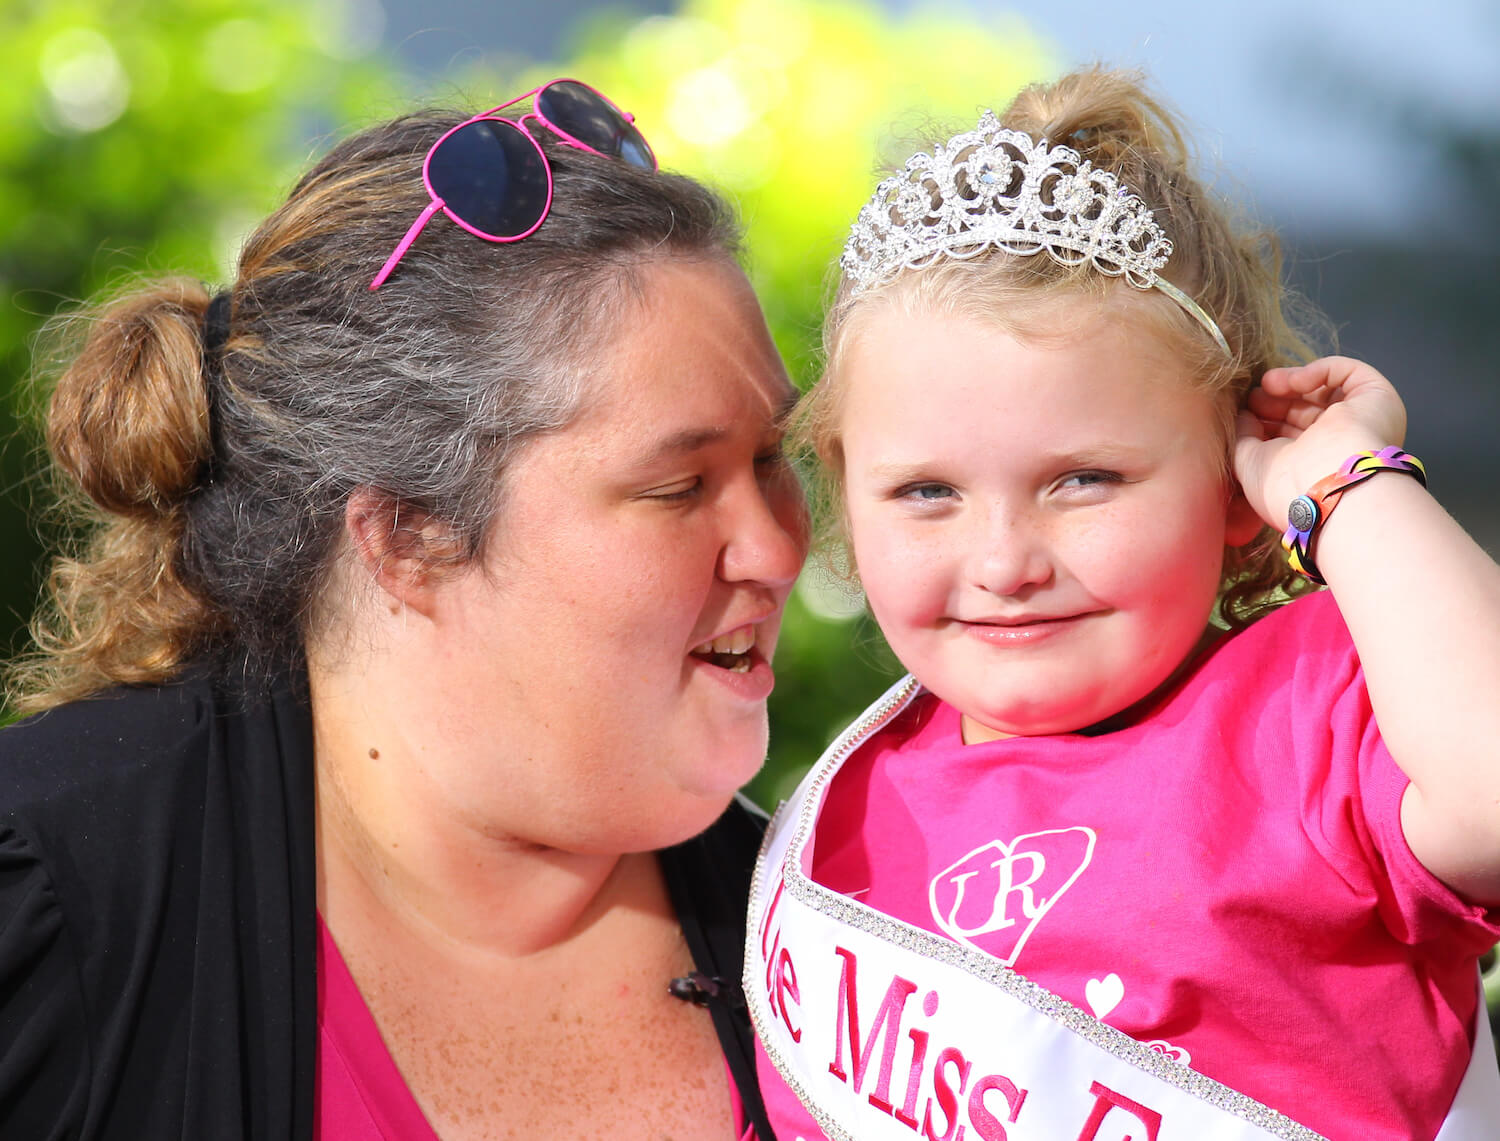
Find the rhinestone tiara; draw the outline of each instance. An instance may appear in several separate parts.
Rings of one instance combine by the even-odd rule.
[[[1088,264],[1141,290],[1156,288],[1174,300],[1208,332],[1226,355],[1232,355],[1219,326],[1197,302],[1158,275],[1174,248],[1145,203],[1108,171],[1096,169],[1076,151],[1002,126],[992,111],[986,111],[975,129],[955,135],[930,155],[918,152],[908,160],[903,170],[881,182],[854,222],[839,263],[854,295],[894,277],[902,270],[926,267],[942,257],[969,258],[993,247],[1014,255],[1031,256],[1043,252],[1062,265]]]

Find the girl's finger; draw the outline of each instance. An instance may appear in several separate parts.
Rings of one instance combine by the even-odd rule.
[[[1247,408],[1261,419],[1282,419],[1293,403],[1293,398],[1285,395],[1276,395],[1262,388],[1255,388],[1248,393]]]
[[[1305,401],[1292,404],[1283,417],[1284,421],[1300,430],[1304,430],[1312,426],[1327,410],[1324,406],[1310,402]]]
[[[1265,420],[1284,421],[1303,428],[1308,426],[1328,408],[1321,392],[1307,398],[1277,397],[1253,389],[1247,401],[1248,408],[1256,415]]]
[[[1237,439],[1263,440],[1267,438],[1269,427],[1255,414],[1248,410],[1241,410],[1236,417],[1236,435]]]
[[[1267,370],[1260,383],[1274,393],[1281,394],[1300,393],[1306,395],[1319,388],[1338,389],[1351,377],[1361,371],[1372,372],[1367,366],[1351,358],[1333,356],[1320,358],[1305,365],[1285,367]]]

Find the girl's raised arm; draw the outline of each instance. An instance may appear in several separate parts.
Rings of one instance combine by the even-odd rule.
[[[1402,802],[1402,827],[1413,852],[1430,871],[1475,903],[1500,904],[1500,568],[1414,477],[1381,472],[1349,490],[1314,532],[1312,553],[1339,605],[1363,664],[1375,717],[1391,754],[1412,782]],[[1406,425],[1405,409],[1393,386],[1375,368],[1345,357],[1326,357],[1304,366],[1269,370],[1250,396],[1250,412],[1241,414],[1234,461],[1237,478],[1253,506],[1268,524],[1283,530],[1289,502],[1341,466],[1351,454],[1402,444]]]

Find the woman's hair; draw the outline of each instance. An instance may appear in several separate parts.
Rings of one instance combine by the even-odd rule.
[[[538,130],[555,179],[550,213],[541,228],[519,243],[491,244],[435,217],[378,292],[367,285],[429,198],[419,173],[427,148],[466,113],[434,108],[368,129],[337,145],[248,240],[233,283],[208,324],[228,318],[221,350],[205,355],[204,329],[211,294],[195,280],[154,281],[63,324],[83,341],[55,383],[46,418],[46,437],[56,467],[84,515],[81,546],[53,564],[46,603],[32,624],[36,650],[10,668],[10,698],[22,710],[40,709],[120,683],[161,683],[198,659],[263,680],[302,661],[307,640],[338,608],[324,597],[338,556],[350,492],[364,487],[446,526],[460,563],[477,556],[502,498],[506,464],[529,439],[569,424],[588,396],[587,374],[608,350],[641,292],[640,270],[666,258],[733,258],[739,243],[737,224],[723,201],[692,180],[569,149]]]
[[[1228,358],[1201,325],[1171,298],[1154,289],[1143,293],[1087,264],[1063,265],[1046,256],[1020,256],[993,249],[963,260],[943,258],[861,291],[846,274],[824,324],[825,372],[800,409],[797,435],[821,460],[822,485],[815,490],[838,559],[847,558],[839,508],[843,464],[840,435],[843,367],[850,343],[866,322],[890,311],[952,314],[983,321],[1020,338],[1067,332],[1056,324],[1057,301],[1078,300],[1080,314],[1124,290],[1134,295],[1131,312],[1147,319],[1186,364],[1204,390],[1219,398],[1227,474],[1235,415],[1265,370],[1311,359],[1315,355],[1292,319],[1321,331],[1321,322],[1288,294],[1281,280],[1279,251],[1273,235],[1238,227],[1227,209],[1192,172],[1189,149],[1179,125],[1133,74],[1094,68],[1022,90],[999,119],[1002,126],[1072,149],[1142,199],[1173,244],[1170,258],[1160,275],[1202,307],[1218,325],[1231,349]],[[1273,531],[1266,527],[1253,542],[1227,552],[1218,610],[1227,625],[1240,628],[1306,585],[1286,564]],[[1048,324],[1039,330],[1035,323],[1042,309]]]

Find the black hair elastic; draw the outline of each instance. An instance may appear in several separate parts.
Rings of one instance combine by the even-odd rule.
[[[205,380],[217,379],[221,373],[222,354],[230,333],[231,305],[231,295],[227,290],[214,295],[207,308],[202,326],[203,364]]]

